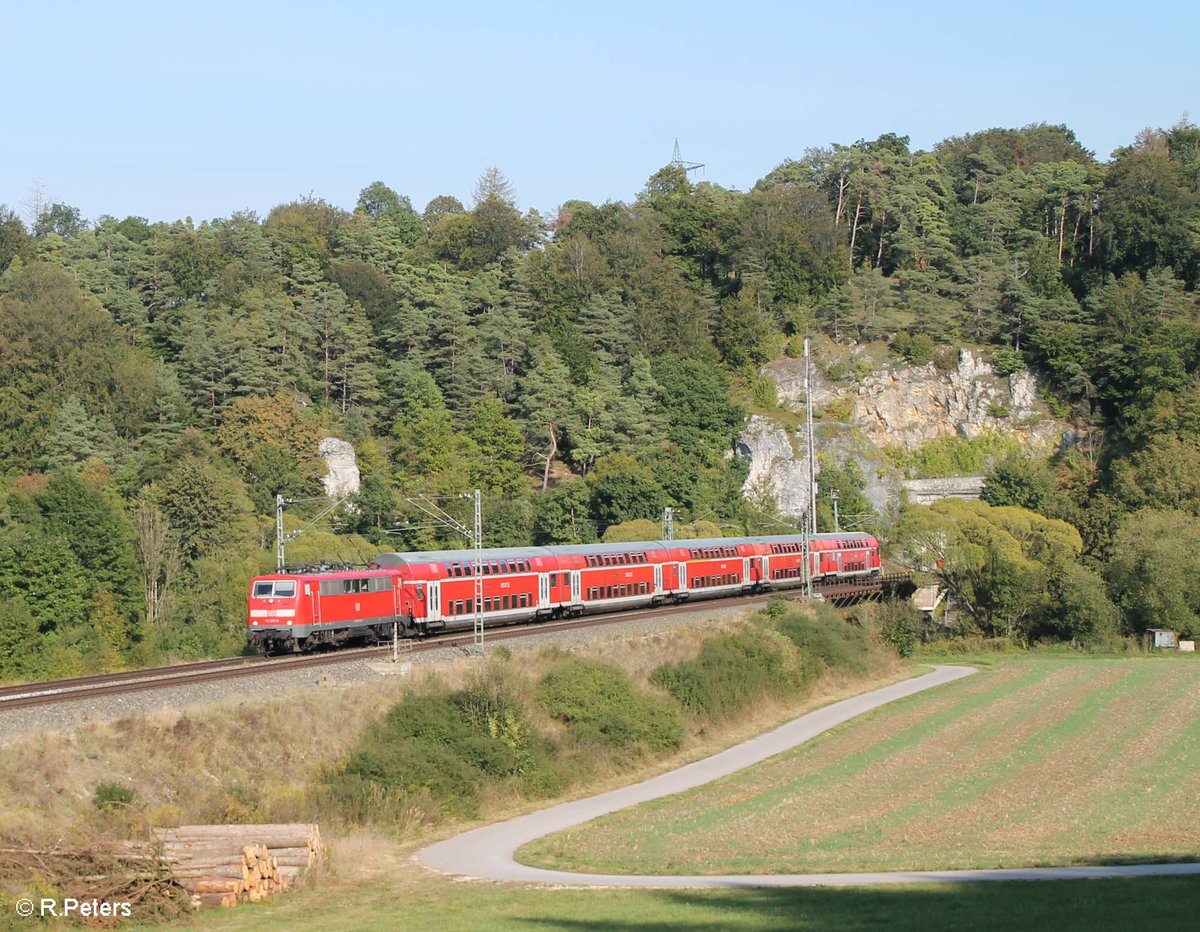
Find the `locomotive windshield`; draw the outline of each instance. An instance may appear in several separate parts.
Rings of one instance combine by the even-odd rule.
[[[273,581],[267,580],[254,583],[253,598],[291,598],[295,596],[296,590],[296,584],[294,580],[277,580]]]

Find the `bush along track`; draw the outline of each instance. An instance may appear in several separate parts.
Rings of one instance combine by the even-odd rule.
[[[509,801],[548,798],[578,786],[659,761],[686,748],[692,734],[710,735],[738,717],[751,716],[764,700],[787,703],[806,695],[823,671],[850,677],[891,669],[896,655],[869,632],[846,622],[836,611],[823,605],[790,611],[769,610],[753,616],[739,630],[710,636],[684,659],[668,661],[642,675],[632,675],[615,663],[545,651],[531,663],[516,664],[503,651],[456,689],[443,686],[411,692],[368,731],[355,751],[327,774],[325,790],[342,820],[352,824],[375,824],[404,829],[432,821],[479,817]]]

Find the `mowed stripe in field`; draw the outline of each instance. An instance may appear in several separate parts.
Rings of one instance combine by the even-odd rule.
[[[976,676],[880,710],[756,768],[695,791],[648,804],[544,840],[523,851],[521,860],[539,865],[620,873],[763,873],[1016,866],[1191,858],[1200,854],[1196,831],[1188,817],[1200,784],[1200,664],[1133,660],[1025,660],[1001,662]]]

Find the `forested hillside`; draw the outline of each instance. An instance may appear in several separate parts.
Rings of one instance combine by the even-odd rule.
[[[332,532],[307,534],[292,545],[296,558],[362,559],[379,550],[452,544],[450,532],[427,526],[405,498],[484,489],[488,544],[592,541],[623,522],[658,519],[667,504],[725,531],[771,531],[775,517],[749,508],[740,495],[745,466],[729,454],[749,408],[771,409],[774,389],[757,368],[817,330],[840,342],[880,340],[912,360],[961,343],[983,347],[1001,372],[1034,367],[1056,412],[1076,423],[1086,442],[1046,463],[1011,457],[999,463],[984,495],[994,508],[909,512],[895,529],[896,553],[954,585],[985,633],[1082,637],[1157,624],[1196,631],[1200,589],[1191,559],[1200,548],[1200,128],[1184,121],[1169,130],[1148,131],[1101,163],[1062,125],[979,132],[915,153],[901,135],[819,149],[782,163],[745,193],[691,178],[679,165],[661,168],[629,204],[565,201],[555,217],[526,212],[498,169],[479,178],[471,205],[437,196],[421,211],[382,181],[367,185],[351,211],[311,198],[203,223],[84,217],[67,203],[36,204],[26,217],[0,209],[0,677],[61,674],[237,649],[248,577],[274,564],[274,495],[296,499],[288,524],[298,528],[320,505],[320,437],[339,436],[355,444],[363,474],[362,494],[333,518]],[[830,464],[828,488],[853,494],[854,472]]]

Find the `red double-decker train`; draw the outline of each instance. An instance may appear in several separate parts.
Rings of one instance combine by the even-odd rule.
[[[481,551],[481,596],[484,624],[495,625],[792,588],[804,585],[805,535],[793,535],[517,548],[492,548]],[[381,554],[365,568],[317,567],[256,577],[251,583],[248,610],[249,642],[269,652],[296,652],[327,644],[391,639],[395,628],[404,637],[474,626],[476,614],[475,550]],[[808,536],[812,580],[881,575],[879,540],[866,533],[839,533]]]

